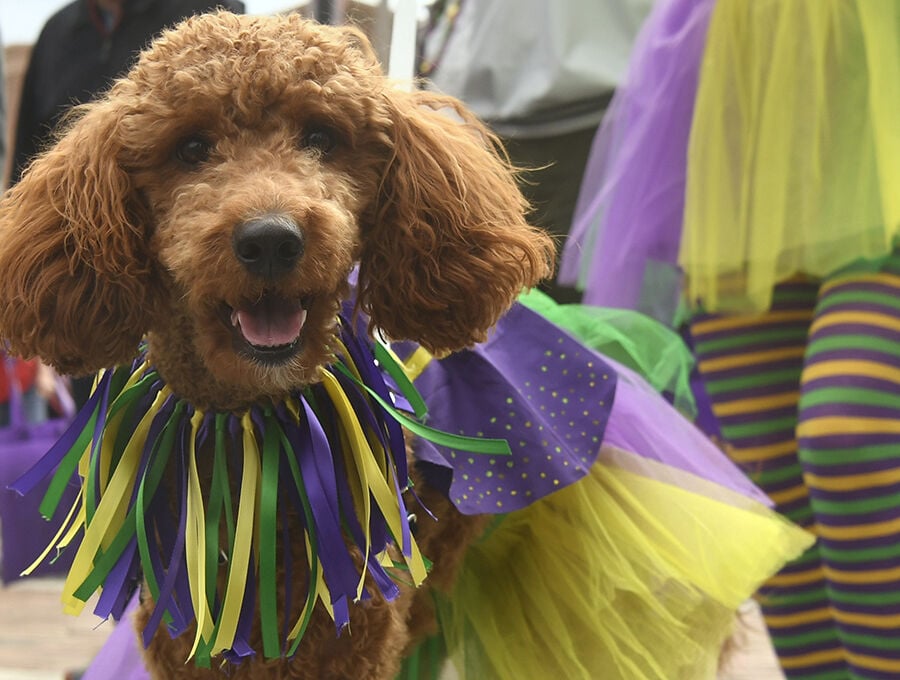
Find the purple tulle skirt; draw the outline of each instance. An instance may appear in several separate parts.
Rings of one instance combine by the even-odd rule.
[[[637,309],[669,325],[674,318],[682,282],[677,263],[682,230],[687,164],[687,150],[706,35],[714,0],[662,0],[650,15],[637,40],[626,79],[618,90],[596,137],[582,184],[572,228],[564,249],[559,276],[560,282],[584,290],[584,303],[600,306]]]
[[[115,628],[82,677],[82,680],[149,680],[150,676],[143,662],[138,645],[138,634],[133,625],[132,618],[138,606],[138,598],[136,594],[129,604],[120,622],[116,624],[109,622]]]

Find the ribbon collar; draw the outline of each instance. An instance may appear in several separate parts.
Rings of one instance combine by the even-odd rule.
[[[493,455],[510,454],[506,441],[453,435],[424,426],[425,404],[387,344],[368,339],[343,316],[335,362],[322,369],[320,383],[295,392],[283,401],[258,404],[241,413],[202,411],[171,392],[143,352],[132,365],[102,372],[92,396],[61,440],[12,487],[23,495],[50,480],[40,508],[45,517],[53,517],[67,484],[76,478],[81,490],[52,542],[25,574],[54,552],[79,545],[62,594],[66,611],[77,614],[96,591],[101,591],[94,613],[119,618],[132,594],[145,580],[156,605],[142,636],[147,645],[161,624],[178,636],[197,623],[191,654],[198,666],[208,667],[217,655],[234,662],[255,653],[248,641],[255,617],[259,616],[265,658],[294,655],[316,605],[322,604],[340,632],[349,622],[349,603],[371,598],[365,575],[388,601],[398,597],[397,577],[419,586],[429,567],[412,536],[402,493],[410,489],[402,426],[438,445]],[[286,588],[294,587],[291,551],[280,547],[299,541],[306,546],[304,569],[310,573],[302,611],[293,621],[283,609],[292,596],[276,596],[276,573],[281,563]],[[351,559],[349,545],[365,556],[361,570]]]

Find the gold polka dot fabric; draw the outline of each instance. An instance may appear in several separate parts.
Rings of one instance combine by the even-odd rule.
[[[527,308],[517,305],[506,315],[485,344],[431,362],[414,382],[429,406],[429,426],[468,436],[507,439],[512,455],[496,456],[472,454],[419,441],[419,457],[452,472],[447,494],[463,513],[503,513],[517,510],[584,477],[596,459],[616,391],[616,371],[598,355]]]

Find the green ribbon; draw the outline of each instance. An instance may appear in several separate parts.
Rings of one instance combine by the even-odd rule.
[[[358,380],[349,369],[341,363],[335,363],[334,368],[339,371],[363,389],[388,413],[396,420],[414,434],[433,443],[447,448],[480,454],[493,455],[513,455],[508,443],[505,439],[482,438],[471,437],[449,433],[429,427],[406,415],[380,397],[377,393],[364,383]]]

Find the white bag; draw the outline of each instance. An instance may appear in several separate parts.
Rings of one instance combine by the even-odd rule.
[[[457,3],[459,11],[454,19],[450,8],[451,26],[439,26],[425,38],[424,59],[436,62],[430,78],[435,89],[462,99],[482,118],[492,124],[499,133],[506,134],[503,128],[535,125],[545,128],[561,121],[572,130],[590,123],[577,123],[575,119],[586,116],[596,123],[602,114],[603,104],[624,75],[635,37],[654,0],[464,0]]]

